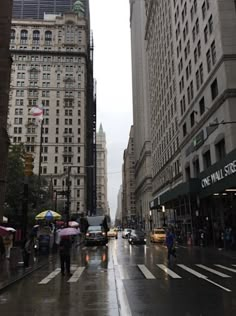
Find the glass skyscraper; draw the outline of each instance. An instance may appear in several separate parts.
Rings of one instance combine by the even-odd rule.
[[[73,4],[76,0],[13,0],[13,18],[18,19],[43,19],[44,13],[51,14],[58,14],[68,12],[72,10]],[[85,4],[88,1],[84,0]]]

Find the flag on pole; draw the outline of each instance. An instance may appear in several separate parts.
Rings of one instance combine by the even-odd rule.
[[[40,122],[44,121],[43,120],[43,107],[42,105],[40,106],[36,106],[31,108],[30,113],[34,117]]]

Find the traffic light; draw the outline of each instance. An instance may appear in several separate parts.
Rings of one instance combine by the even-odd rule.
[[[24,172],[25,176],[29,176],[33,175],[33,171],[34,165],[33,166],[34,159],[33,155],[29,153],[26,153],[24,159],[25,157]]]

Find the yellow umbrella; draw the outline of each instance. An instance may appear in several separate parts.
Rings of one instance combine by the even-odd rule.
[[[55,220],[59,220],[61,219],[61,215],[58,213],[54,211],[50,210],[45,210],[47,211],[44,211],[38,214],[35,218],[37,220],[45,220],[50,221]]]

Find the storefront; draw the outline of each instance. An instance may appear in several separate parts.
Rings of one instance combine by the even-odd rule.
[[[187,182],[183,183],[164,193],[150,203],[151,209],[158,209],[161,213],[161,206],[164,205],[166,210],[170,209],[174,210],[175,216],[175,226],[181,234],[186,243],[191,235],[191,242],[195,244],[200,244],[200,236],[204,232],[204,243],[220,247],[225,246],[225,242],[223,237],[227,228],[232,229],[232,236],[235,236],[236,226],[236,149],[219,162],[216,163],[200,174],[198,179],[194,178]],[[236,246],[232,245],[233,249]],[[168,217],[168,210],[166,213]],[[168,222],[168,218],[165,220]]]

